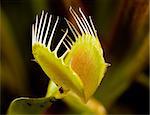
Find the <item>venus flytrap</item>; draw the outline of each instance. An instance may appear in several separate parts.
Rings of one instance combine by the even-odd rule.
[[[88,20],[83,13],[79,7],[80,16],[78,16],[76,12],[70,7],[69,11],[73,17],[79,29],[79,32],[71,22],[66,19],[65,20],[75,39],[74,42],[68,34],[68,29],[63,30],[64,34],[59,42],[53,51],[51,49],[51,44],[57,25],[59,21],[58,15],[53,27],[51,21],[53,17],[47,13],[42,12],[41,17],[36,16],[35,24],[32,25],[32,52],[36,62],[40,65],[43,70],[51,80],[49,84],[46,96],[43,98],[23,98],[25,97],[18,98],[11,102],[7,113],[11,115],[20,114],[40,114],[45,110],[52,104],[55,99],[53,98],[60,98],[64,97],[64,101],[70,106],[79,108],[84,111],[91,113],[96,111],[89,108],[88,105],[83,103],[89,101],[90,102],[89,98],[93,95],[100,83],[103,77],[105,72],[108,65],[105,61],[103,57],[103,52],[102,48],[98,39],[97,33],[94,27],[91,17],[90,16]],[[61,44],[62,44],[66,47],[66,51],[58,58],[57,53],[60,48]],[[75,100],[75,103],[71,103]],[[97,107],[100,107],[99,103]],[[101,113],[97,110],[96,112]],[[49,29],[52,28],[52,30]]]
[[[32,52],[36,61],[41,67],[47,75],[51,80],[65,91],[71,91],[78,95],[84,102],[87,102],[89,98],[93,95],[100,83],[103,77],[105,72],[108,65],[105,61],[103,57],[103,51],[98,39],[98,37],[92,21],[91,17],[89,17],[89,22],[88,20],[85,16],[79,7],[79,11],[81,16],[79,17],[75,11],[70,7],[69,11],[73,17],[80,31],[78,31],[72,23],[66,19],[65,19],[68,25],[68,26],[72,33],[75,38],[74,42],[68,35],[68,30],[67,28],[65,32],[59,43],[57,45],[54,51],[51,51],[50,46],[51,48],[51,43],[59,18],[58,16],[57,18],[53,28],[51,32],[50,38],[47,36],[50,31],[49,29],[51,25],[50,23],[52,18],[51,14],[48,20],[47,17],[47,12],[44,16],[44,11],[42,11],[42,14],[40,18],[40,21],[38,21],[38,16],[36,16],[36,20],[35,24],[32,25]],[[67,50],[66,51],[63,55],[58,58],[57,54],[58,48],[59,50],[61,43],[65,46]],[[47,22],[47,26],[45,26],[46,24]],[[45,42],[48,41],[48,43]]]

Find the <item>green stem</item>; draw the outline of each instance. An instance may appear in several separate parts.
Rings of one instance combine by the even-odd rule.
[[[61,94],[59,92],[59,89],[57,85],[52,81],[50,81],[48,85],[46,96],[47,97],[52,96],[50,97],[55,97],[56,99],[58,98],[62,98],[64,102],[76,111],[76,112],[84,114],[90,114],[105,115],[106,113],[105,108],[100,103],[94,99],[93,98],[89,100],[87,104],[83,103],[78,96],[77,96],[72,92],[71,91],[67,92],[67,95],[60,96]],[[59,94],[59,97],[58,95]]]
[[[51,81],[53,80],[50,80],[48,85],[47,92],[45,97],[49,97],[54,96],[59,89],[58,89],[57,85],[53,82]]]

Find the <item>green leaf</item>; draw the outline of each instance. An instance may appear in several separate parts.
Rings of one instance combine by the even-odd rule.
[[[18,98],[12,101],[9,107],[8,111],[8,115],[24,114],[39,114],[43,112],[55,101],[54,97],[52,98],[53,97],[43,98],[32,98],[20,97],[22,98]]]

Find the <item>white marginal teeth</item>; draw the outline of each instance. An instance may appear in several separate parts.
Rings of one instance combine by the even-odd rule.
[[[39,42],[37,43],[44,45],[46,48],[46,43],[49,31],[50,31],[50,26],[52,18],[52,15],[50,15],[49,19],[47,19],[48,13],[45,14],[45,17],[44,15],[44,11],[42,11],[42,14],[40,18],[40,22],[38,24],[38,16],[37,14],[36,19],[35,26],[33,23],[32,28],[32,44],[33,46],[35,42]],[[57,18],[51,33],[48,41],[47,47],[51,53],[52,51],[50,49],[51,44],[53,36],[54,36],[54,33],[56,29],[57,24],[58,24],[59,19],[58,15]],[[63,42],[63,41],[67,35],[68,32],[68,28],[65,32],[65,33],[57,45],[54,51],[55,56],[57,57],[57,52]],[[70,49],[66,51],[61,57],[64,57]],[[47,22],[48,24],[46,27]],[[66,48],[68,48],[67,46]]]
[[[43,10],[39,21],[38,23],[38,15],[36,15],[36,20],[35,24],[32,25],[32,45],[33,45],[37,42],[43,45],[48,48],[50,52],[51,52],[50,48],[53,36],[56,29],[57,24],[58,24],[59,19],[58,15],[56,21],[54,25],[48,41],[47,45],[46,45],[48,34],[50,30],[51,21],[52,19],[52,15],[50,15],[49,19],[47,19],[48,13],[45,14],[45,16],[44,16],[44,12]],[[90,23],[89,25],[88,21],[85,16],[81,10],[81,8],[79,8],[79,11],[81,15],[81,17],[79,17],[75,11],[74,11],[71,6],[69,10],[74,19],[78,26],[78,27],[82,34],[80,36],[80,34],[72,23],[65,18],[64,19],[66,20],[67,24],[76,40],[85,33],[87,36],[87,34],[91,34],[92,36],[97,37],[97,33],[95,29],[94,25],[92,21],[91,16],[89,16]],[[74,41],[69,37],[68,33],[68,29],[67,29],[64,34],[63,36],[57,45],[54,51],[56,58],[57,56],[57,52],[63,42],[64,45],[67,49],[65,53],[60,57],[63,58],[64,58],[68,52],[69,52],[71,48],[74,43]],[[66,36],[69,39],[65,39]],[[67,43],[67,44],[65,43],[66,41]],[[89,26],[91,25],[92,27]]]
[[[66,37],[70,40],[72,45],[74,44],[74,42],[69,35],[66,35]],[[62,29],[61,30],[62,32],[66,32]]]
[[[81,23],[80,20],[74,11],[73,10],[71,6],[69,10],[77,24],[82,34],[84,33],[84,32],[81,25],[79,24]],[[79,21],[77,20],[79,19]],[[75,14],[74,15],[74,13],[75,13]],[[76,16],[77,16],[77,17],[76,18]]]
[[[66,38],[65,41],[70,45],[68,46],[72,47],[72,45]]]
[[[57,18],[57,19],[54,26],[50,37],[48,43],[47,47],[49,48],[50,51],[51,42],[54,34],[54,32],[55,30],[59,19],[58,15]]]
[[[93,32],[86,18],[81,9],[80,7],[79,10],[79,11],[84,19],[90,31],[91,35],[95,36],[94,35]]]
[[[76,30],[76,28],[73,26],[73,24],[70,23],[66,18],[64,18],[66,20],[67,24],[69,27],[73,35],[74,35],[75,38],[77,38],[77,35],[79,35],[78,31]],[[75,30],[73,31],[73,30]],[[76,35],[76,34],[78,34]],[[75,31],[75,32],[74,32]]]
[[[86,29],[86,33],[90,34],[89,30],[83,18],[81,16],[81,19]]]
[[[35,35],[34,30],[34,23],[32,26],[32,46],[35,42],[35,36],[34,33]]]
[[[70,39],[72,46],[74,43],[75,42],[71,39],[72,38],[67,35],[67,38],[69,38],[69,41]]]
[[[97,34],[97,32],[94,26],[91,16],[89,16],[90,22],[94,32],[95,36],[98,37]]]
[[[38,20],[38,16],[37,14],[36,18],[35,31],[35,35],[34,33],[36,41],[37,43],[37,35],[36,37],[37,33],[37,28]]]
[[[40,37],[39,42],[42,43],[43,32],[44,30],[47,17],[48,13],[46,13],[44,21],[40,35]]]
[[[38,30],[37,37],[37,41],[39,41],[39,37],[41,28],[42,21],[44,13],[44,11],[42,11],[42,15],[41,16],[39,25]]]
[[[47,28],[46,31],[43,42],[44,46],[45,45],[47,36],[48,34],[49,29],[51,21],[52,15],[50,15]]]
[[[71,10],[73,15],[74,13],[74,18],[75,16],[81,26],[85,33],[87,33],[87,31],[84,25],[81,20],[83,19],[80,19],[79,17],[74,10],[70,7],[70,12]],[[83,20],[83,21],[84,21],[85,20]]]
[[[71,50],[70,49],[63,40],[63,43],[67,49],[67,50]]]
[[[52,15],[51,14],[48,21],[48,25],[46,27],[48,13],[45,14],[45,16],[44,16],[44,12],[43,10],[40,18],[40,22],[38,22],[38,15],[36,15],[36,19],[35,28],[33,23],[32,28],[32,45],[36,42],[37,42],[44,45],[45,47],[46,45],[46,40],[49,32],[51,20],[52,19]],[[51,42],[54,34],[54,33],[56,29],[57,24],[59,19],[58,15],[57,18],[51,33],[50,36],[49,41],[48,39],[48,44],[47,46],[50,51]],[[42,18],[44,17],[44,19]]]
[[[97,33],[95,29],[94,25],[92,21],[91,16],[89,16],[90,24],[88,21],[86,17],[83,13],[80,7],[79,10],[79,11],[81,15],[81,17],[78,16],[76,12],[71,8],[73,7],[70,7],[69,10],[75,21],[78,27],[82,34],[83,36],[84,33],[89,34],[91,34],[91,36],[96,37],[97,37]],[[79,33],[71,22],[66,19],[65,19],[67,23],[67,24],[69,27],[71,31],[75,38],[76,39],[81,35]],[[77,36],[78,34],[78,37]]]
[[[59,48],[62,43],[68,32],[68,29],[67,29],[64,35],[59,42],[56,47],[54,51],[56,56],[57,56],[57,52]]]

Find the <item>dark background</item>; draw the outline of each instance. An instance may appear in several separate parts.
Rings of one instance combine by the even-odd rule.
[[[49,79],[42,70],[39,65],[35,62],[30,60],[33,59],[31,47],[31,25],[34,23],[36,14],[40,14],[42,9],[43,10],[47,11],[55,16],[59,15],[62,19],[63,22],[63,17],[66,17],[70,20],[72,20],[68,10],[71,5],[78,13],[78,7],[82,8],[86,15],[91,15],[93,19],[101,43],[104,51],[104,55],[106,62],[110,63],[112,67],[109,67],[105,76],[101,84],[95,93],[94,97],[104,105],[108,113],[113,114],[149,114],[149,42],[149,0],[77,0],[15,0],[1,0],[0,32],[1,46],[0,44],[1,52],[1,70],[0,74],[1,82],[1,114],[6,112],[11,101],[16,98],[21,96],[34,97],[40,97],[44,96],[46,92]],[[65,104],[62,102],[56,104],[56,108],[62,109],[62,111],[67,111]],[[58,29],[56,37],[56,41],[60,38],[59,34],[61,35]],[[59,24],[59,28],[66,28],[64,23],[61,24],[63,25]],[[61,108],[59,104],[65,105]]]

